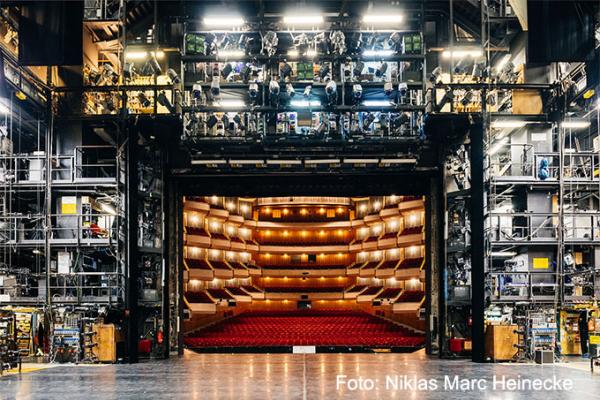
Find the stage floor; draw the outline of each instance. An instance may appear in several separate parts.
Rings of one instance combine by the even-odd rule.
[[[84,399],[88,400],[129,399],[262,399],[447,399],[451,398],[472,399],[600,399],[600,370],[591,375],[588,363],[578,359],[565,363],[541,366],[532,364],[475,364],[465,360],[442,360],[427,357],[420,351],[412,354],[200,354],[186,352],[184,357],[161,361],[146,362],[135,365],[63,365],[0,377],[0,399]],[[521,390],[507,390],[512,383],[526,385],[526,379],[551,379],[550,390],[525,389]],[[461,379],[479,379],[468,384]],[[567,388],[569,381],[574,388]]]

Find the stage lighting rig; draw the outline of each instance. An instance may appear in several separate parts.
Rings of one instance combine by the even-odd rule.
[[[438,66],[430,73],[429,79],[433,84],[437,84],[441,79],[442,72],[442,68]]]
[[[323,82],[329,79],[330,69],[329,64],[325,63],[321,65],[319,72],[319,76],[321,80]]]
[[[221,71],[221,75],[225,81],[226,81],[233,71],[233,68],[230,62],[227,63],[226,62]]]
[[[367,131],[373,123],[375,121],[376,117],[375,113],[368,113],[366,117],[363,121],[362,129],[363,131]]]
[[[271,79],[268,86],[269,90],[269,95],[271,102],[277,104],[279,100],[280,89],[280,85],[279,84],[276,80],[272,79]]]
[[[408,84],[405,82],[400,82],[398,85],[398,94],[400,98],[403,98],[407,96],[408,92]]]
[[[358,80],[361,76],[365,65],[364,62],[363,62],[359,60],[359,61],[356,62],[353,69],[353,75],[354,79]]]
[[[123,74],[125,79],[128,80],[133,79],[137,74],[133,63],[125,63],[123,70]]]
[[[174,69],[170,68],[167,71],[167,75],[171,81],[173,85],[178,85],[181,81],[177,73]]]
[[[379,78],[383,77],[386,73],[388,68],[388,64],[386,62],[382,62],[375,72],[375,76]]]
[[[325,91],[328,101],[329,104],[334,104],[337,100],[337,85],[335,81],[334,80],[330,80],[326,85],[325,87]]]
[[[281,79],[284,80],[290,77],[292,73],[292,67],[287,62],[283,62],[281,65],[279,70]]]
[[[309,85],[305,87],[303,92],[303,96],[307,98],[311,96],[312,86],[313,85]]]
[[[465,107],[469,105],[473,100],[474,93],[473,90],[469,90],[467,91],[466,91],[461,100],[461,104]]]
[[[256,100],[257,97],[259,92],[259,87],[257,83],[255,82],[249,84],[249,96],[252,100]]]
[[[292,84],[291,83],[287,83],[286,86],[286,92],[288,96],[290,98],[295,96],[295,90]]]
[[[262,50],[267,56],[271,57],[276,54],[278,43],[278,38],[276,32],[272,31],[267,31],[262,38]]]
[[[401,34],[396,31],[391,33],[389,38],[388,39],[388,46],[396,51],[398,51],[402,49],[402,43],[403,39]]]
[[[447,87],[444,95],[440,101],[436,106],[436,111],[440,112],[445,106],[446,104],[451,103],[454,101],[454,94],[453,90],[449,87]]]
[[[310,46],[310,41],[308,37],[305,33],[303,33],[294,37],[293,35],[293,45],[300,55],[305,55],[308,50]]]
[[[334,31],[330,33],[330,39],[329,39],[334,49],[334,52],[340,55],[344,54],[346,51],[345,34],[341,31]]]
[[[162,69],[155,56],[153,54],[148,60],[144,68],[148,75],[161,75],[162,73]]]
[[[359,84],[353,84],[352,89],[353,98],[357,104],[362,97],[363,95],[363,89],[361,85]]]
[[[147,108],[151,106],[151,102],[147,97],[144,92],[139,92],[137,97],[140,104],[143,108]]]
[[[157,99],[157,103],[165,107],[169,112],[169,113],[173,114],[177,111],[176,110],[175,108],[167,97],[165,91],[162,91],[158,94]]]
[[[321,54],[330,54],[331,43],[329,38],[326,34],[325,32],[321,32],[317,34],[313,37],[314,43],[314,47],[319,50]]]
[[[214,98],[218,98],[220,95],[220,77],[217,75],[213,75],[210,90],[211,96]]]
[[[197,102],[201,101],[203,93],[202,92],[202,85],[198,83],[194,83],[192,87],[191,96],[192,94],[192,99]]]

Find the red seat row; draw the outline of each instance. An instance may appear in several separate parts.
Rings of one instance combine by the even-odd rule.
[[[191,334],[184,339],[188,347],[252,347],[305,345],[328,346],[399,347],[418,347],[424,343],[424,337],[399,326],[364,312],[351,310],[298,310],[294,311],[268,311],[244,313]]]

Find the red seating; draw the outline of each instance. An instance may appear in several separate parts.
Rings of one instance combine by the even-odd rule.
[[[419,268],[420,268],[425,258],[421,257],[419,258],[412,258],[404,259],[400,264],[398,268],[400,269]]]
[[[216,303],[203,291],[199,291],[201,292],[186,292],[185,297],[189,303],[203,303],[212,304]]]
[[[226,290],[235,296],[248,296],[248,293],[247,293],[240,288],[238,287],[226,287]]]
[[[400,288],[386,288],[375,298],[378,299],[391,299],[395,298],[401,293],[402,289]]]
[[[202,227],[196,227],[188,226],[184,228],[186,229],[185,230],[188,235],[190,235],[209,236],[207,231]]]
[[[240,287],[245,291],[249,293],[263,293],[263,291],[253,286],[249,285],[245,285]]]
[[[220,300],[233,300],[234,298],[227,292],[223,289],[207,289],[208,294],[214,298]]]
[[[357,285],[353,287],[346,291],[346,293],[355,293],[360,292],[367,288],[367,285]]]
[[[370,287],[359,295],[365,295],[374,295],[378,293],[384,287],[380,286],[376,286],[374,287]]]
[[[425,294],[424,291],[417,291],[405,290],[401,295],[396,301],[396,303],[405,302],[421,302]]]
[[[231,268],[224,262],[222,261],[210,261],[210,263],[213,267],[213,268],[221,270],[229,270],[230,272]]]
[[[423,229],[423,226],[417,226],[413,227],[405,228],[401,233],[401,235],[407,235],[418,234],[422,233]]]
[[[185,338],[185,344],[191,348],[214,347],[252,347],[308,345],[325,346],[418,347],[424,343],[424,337],[399,326],[361,311],[345,310],[297,310],[293,311],[274,311],[246,312],[191,334]]]
[[[336,292],[341,292],[346,288],[342,286],[325,287],[293,286],[287,287],[264,287],[265,292],[278,293],[317,293]]]
[[[206,260],[202,259],[203,260],[193,259],[187,259],[186,257],[185,261],[187,265],[190,269],[199,269],[212,270],[212,269]]]
[[[394,269],[398,265],[399,261],[400,260],[386,260],[377,268],[380,269]]]

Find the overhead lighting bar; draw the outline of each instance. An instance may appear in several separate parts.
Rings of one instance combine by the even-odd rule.
[[[215,159],[211,160],[192,160],[191,163],[193,165],[202,165],[221,164],[226,164],[227,162],[226,160],[220,159]]]
[[[233,159],[229,160],[229,164],[248,165],[261,165],[265,163],[264,160],[260,159],[240,159],[236,160]]]
[[[283,22],[288,25],[318,25],[323,23],[324,19],[322,15],[314,15],[294,16],[288,15],[290,16],[284,16]]]
[[[464,49],[462,50],[452,50],[454,51],[447,50],[442,52],[442,56],[445,58],[463,58],[468,57],[477,58],[482,57],[483,53],[480,49],[472,49],[470,50]]]
[[[210,17],[206,17],[203,19],[203,23],[205,26],[216,27],[239,27],[245,24],[244,18],[239,17],[225,16],[212,16]]]
[[[499,251],[495,252],[491,252],[490,255],[493,257],[515,257],[517,254],[517,252],[507,251]]]
[[[396,159],[381,159],[381,163],[384,164],[415,164],[417,163],[417,159],[413,158],[400,158]]]
[[[362,105],[368,107],[387,107],[393,105],[387,100],[367,100],[363,102]]]
[[[343,160],[343,162],[347,164],[374,164],[379,163],[379,159],[362,159],[348,158]]]
[[[565,121],[562,123],[562,127],[568,129],[582,129],[587,128],[592,124],[588,121],[577,120],[574,120],[570,121]]]
[[[304,161],[305,165],[310,165],[329,164],[336,164],[340,163],[340,159],[309,159],[311,160],[306,160]]]
[[[291,102],[290,100],[290,105],[294,107],[300,107],[304,108],[311,107],[319,107],[321,106],[321,102],[317,100],[292,100]]]
[[[215,105],[224,108],[232,108],[245,107],[246,105],[244,101],[231,99],[232,100],[221,100]]]
[[[243,50],[237,49],[228,49],[224,50],[218,50],[216,55],[220,58],[241,57],[245,56],[245,52]]]
[[[403,19],[403,15],[397,14],[391,14],[387,15],[364,15],[362,21],[365,23],[400,23]]]
[[[378,50],[366,50],[363,52],[363,56],[368,57],[387,57],[392,56],[395,52],[394,50],[390,49],[382,49]]]
[[[498,121],[494,121],[491,123],[491,127],[494,128],[520,128],[525,126],[528,122],[523,120],[500,120]]]
[[[147,58],[149,54],[153,56],[158,59],[160,59],[164,58],[164,53],[163,51],[153,52],[153,51],[149,53],[145,51],[126,51],[125,54],[125,59],[128,60],[143,60]]]
[[[267,165],[301,165],[303,161],[299,160],[267,160]]]

